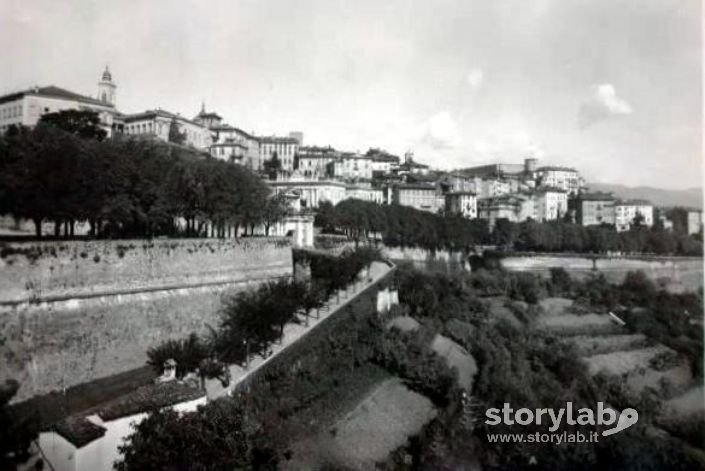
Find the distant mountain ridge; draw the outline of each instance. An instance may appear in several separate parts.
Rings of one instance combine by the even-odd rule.
[[[670,190],[644,186],[634,187],[630,187],[618,184],[600,183],[588,183],[587,186],[592,191],[611,192],[617,197],[625,199],[645,199],[651,201],[655,206],[665,207],[682,206],[703,209],[703,188],[693,188],[681,190]]]

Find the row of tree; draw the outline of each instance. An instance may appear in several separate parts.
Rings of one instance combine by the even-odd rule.
[[[322,204],[316,217],[316,225],[329,232],[343,231],[354,242],[377,240],[380,236],[387,246],[412,246],[435,250],[467,251],[475,245],[488,244],[523,251],[596,253],[614,252],[696,255],[702,255],[702,238],[656,227],[652,228],[644,226],[638,220],[629,231],[617,232],[614,226],[607,225],[586,227],[560,220],[541,223],[531,220],[518,223],[499,218],[491,232],[486,220],[476,219],[471,220],[453,215],[440,215],[418,210],[407,206],[395,205],[382,206],[374,203],[349,198],[335,205]]]
[[[194,334],[183,340],[170,340],[148,351],[149,364],[161,373],[167,360],[171,359],[176,362],[176,376],[182,377],[189,373],[197,373],[202,377],[218,377],[225,380],[226,372],[219,365],[233,363],[246,363],[253,354],[266,354],[275,342],[281,341],[285,324],[292,323],[308,322],[308,315],[319,315],[322,307],[335,293],[339,297],[341,292],[356,282],[364,271],[379,255],[377,251],[365,248],[347,252],[337,257],[325,255],[306,255],[311,265],[312,277],[308,282],[290,279],[282,279],[261,285],[258,289],[241,291],[224,299],[221,321],[217,329],[213,329],[209,339],[200,339]]]
[[[0,138],[0,214],[33,221],[37,236],[41,236],[41,225],[46,222],[54,222],[55,235],[73,235],[75,224],[80,221],[89,222],[92,236],[113,237],[150,237],[162,235],[207,235],[224,236],[250,230],[261,224],[267,227],[287,214],[283,199],[270,197],[268,186],[246,168],[214,159],[191,148],[155,140],[127,136],[105,139],[92,113],[73,111],[46,115],[34,129],[13,128]]]

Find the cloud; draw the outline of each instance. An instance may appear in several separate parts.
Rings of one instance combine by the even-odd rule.
[[[607,83],[596,86],[590,99],[581,105],[578,115],[578,121],[579,127],[584,128],[589,126],[599,121],[615,116],[633,114],[633,107],[624,99],[618,96],[615,87],[611,84]]]
[[[470,71],[467,76],[466,79],[467,82],[473,90],[477,89],[482,85],[484,77],[484,71],[479,68],[475,68]]]
[[[460,142],[460,136],[456,122],[448,111],[442,111],[428,118],[425,128],[425,133],[423,141],[431,147],[437,150],[455,148]]]

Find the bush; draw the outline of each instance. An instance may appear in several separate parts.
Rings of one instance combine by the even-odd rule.
[[[186,374],[197,371],[204,360],[209,357],[209,350],[207,346],[203,344],[196,334],[192,333],[187,339],[181,340],[169,340],[156,347],[149,349],[147,353],[148,357],[148,363],[158,374],[162,374],[164,370],[164,366],[168,359],[173,359],[176,363],[176,378],[183,378]]]

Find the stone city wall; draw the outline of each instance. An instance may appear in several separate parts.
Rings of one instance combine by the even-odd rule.
[[[182,338],[192,332],[205,333],[210,325],[217,325],[221,296],[277,277],[293,275],[290,241],[285,238],[255,238],[251,239],[202,240],[198,239],[140,241],[81,241],[6,244],[0,248],[0,379],[16,378],[22,386],[15,401],[144,366],[147,349],[169,339]]]

